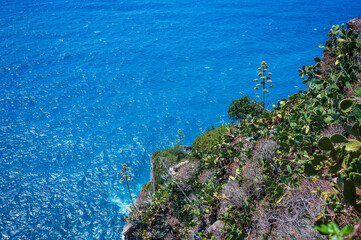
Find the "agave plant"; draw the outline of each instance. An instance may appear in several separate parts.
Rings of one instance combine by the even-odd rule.
[[[269,93],[269,92],[266,88],[266,84],[271,83],[272,83],[271,77],[272,73],[271,72],[267,72],[269,67],[265,61],[262,61],[261,66],[258,70],[259,71],[258,76],[259,77],[261,82],[256,84],[255,90],[258,90],[261,86],[262,84],[262,96],[263,102],[262,100],[262,105],[265,109],[265,98],[267,93]],[[258,79],[254,79],[255,82],[258,82]],[[270,84],[270,88],[272,88],[275,86],[271,85]],[[257,91],[256,94],[258,95]]]

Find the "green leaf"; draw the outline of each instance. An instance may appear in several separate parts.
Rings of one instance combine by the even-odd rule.
[[[350,140],[345,144],[346,148],[345,147],[346,151],[351,151],[355,152],[361,149],[361,142],[360,142],[357,140]]]
[[[314,155],[314,160],[312,160],[312,165],[315,166],[319,165],[320,163],[321,162],[322,162],[328,159],[329,158],[324,155],[316,155],[315,157]]]
[[[324,82],[322,80],[316,79],[314,81],[315,84],[322,84]]]
[[[360,130],[359,125],[357,122],[351,127],[350,132],[350,133],[356,137],[359,137],[359,128]]]
[[[316,62],[320,62],[321,60],[319,57],[315,57],[314,60]]]
[[[318,147],[322,150],[328,151],[329,150],[333,150],[334,148],[334,147],[330,139],[331,138],[329,138],[325,136],[321,137],[318,141]]]
[[[292,170],[290,166],[291,165],[287,165],[286,167],[289,173],[292,173]]]
[[[315,155],[314,158],[314,160],[319,162],[322,161],[329,159],[324,155]]]
[[[335,223],[332,222],[327,225],[322,224],[321,226],[314,226],[315,230],[316,229],[322,233],[327,235],[332,234],[338,234],[340,231],[336,223]]]
[[[361,97],[361,88],[359,88],[355,90],[355,96],[357,97]]]
[[[326,93],[329,95],[338,90],[337,89],[336,87],[331,85],[332,86],[328,86],[326,89]]]
[[[333,234],[339,234],[340,232],[339,228],[337,224],[333,222],[329,223],[328,226],[329,228]]]
[[[347,141],[348,139],[342,135],[340,134],[335,134],[331,136],[331,141],[334,143],[342,143]]]
[[[318,44],[319,48],[324,48],[324,45],[320,44],[319,45]]]
[[[276,202],[276,203],[280,203],[287,194],[287,193],[283,194]]]
[[[361,109],[359,107],[355,107],[353,111],[353,113],[356,119],[360,122],[361,122]]]
[[[354,99],[345,99],[341,101],[339,105],[340,108],[342,112],[346,113],[352,110],[352,106],[353,107],[355,103]]]
[[[325,96],[321,98],[321,103],[324,104],[330,99]]]
[[[344,183],[344,187],[343,194],[345,199],[350,205],[355,206],[356,204],[356,190],[355,186],[353,182],[349,180],[346,180]]]
[[[305,174],[309,176],[313,176],[317,174],[317,172],[312,165],[313,164],[307,163],[305,164],[304,165],[304,170]]]
[[[330,232],[328,227],[326,225],[322,224],[321,226],[314,226],[315,230],[316,229],[323,234],[326,234],[327,235],[332,233]]]
[[[244,200],[244,201],[247,207],[249,204],[249,203],[246,197]]]
[[[329,125],[333,122],[331,121],[334,121],[334,119],[330,117],[328,117],[323,120]]]
[[[353,232],[354,226],[347,225],[341,230],[341,234],[344,236],[347,236],[351,234]]]

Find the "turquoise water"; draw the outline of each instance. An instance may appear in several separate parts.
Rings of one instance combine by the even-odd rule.
[[[273,3],[258,0],[237,1],[199,2],[181,0],[175,1],[80,1],[76,0],[32,1],[2,0],[0,12],[0,239],[119,239],[122,228],[121,216],[126,213],[129,200],[123,184],[119,182],[122,164],[127,163],[134,172],[134,194],[140,191],[141,185],[149,180],[150,156],[154,150],[171,147],[179,128],[183,131],[187,145],[209,127],[229,122],[227,109],[231,101],[247,94],[255,98],[253,81],[262,60],[266,60],[270,67],[275,87],[271,92],[268,102],[274,102],[304,88],[298,75],[298,68],[313,63],[313,57],[323,54],[318,44],[323,43],[331,26],[345,22],[361,14],[361,4],[357,1],[280,1]]]

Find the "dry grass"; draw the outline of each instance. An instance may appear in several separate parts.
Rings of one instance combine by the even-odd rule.
[[[220,209],[218,213],[218,215],[224,213],[230,206],[239,207],[243,206],[244,202],[245,193],[243,191],[238,181],[236,180],[231,180],[224,186],[221,192],[221,196],[222,198],[220,202]]]
[[[209,180],[213,175],[214,177],[214,172],[210,170],[204,170],[200,175],[198,179],[199,184],[200,183],[204,183]]]
[[[144,207],[146,202],[149,201],[150,201],[150,196],[148,192],[146,190],[142,189],[141,192],[140,192],[135,200],[135,205],[139,208],[140,208]]]
[[[320,183],[309,180],[303,180],[301,187],[294,189],[287,189],[284,198],[278,204],[265,202],[259,205],[252,218],[252,227],[253,229],[248,239],[317,239],[323,239],[321,235],[312,227],[314,224],[314,220],[319,212],[324,208],[325,202],[320,194],[316,193],[311,193],[311,191],[318,187]]]
[[[223,225],[222,221],[219,220],[214,223],[214,224],[207,228],[207,232],[212,233],[214,237],[215,240],[223,240],[225,237],[225,233],[222,231]]]
[[[276,142],[268,138],[262,138],[264,139],[260,139],[255,145],[254,148],[253,155],[255,159],[264,161],[267,160],[273,161],[273,157],[275,156],[275,152],[278,148],[278,146]]]
[[[191,184],[188,184],[189,180],[193,177],[196,171],[198,171],[200,164],[201,163],[197,160],[193,160],[195,161],[192,161],[182,165],[178,168],[176,173],[174,177],[175,177],[175,179],[179,185],[183,190],[190,191],[191,189]]]
[[[256,200],[260,200],[262,197],[264,193],[265,185],[265,177],[262,172],[263,170],[261,164],[257,161],[251,160],[247,160],[243,166],[242,169],[242,186],[243,192],[245,192],[248,197]]]
[[[339,124],[332,124],[330,125],[320,133],[325,136],[330,137],[335,134],[344,134],[345,130],[343,126]]]

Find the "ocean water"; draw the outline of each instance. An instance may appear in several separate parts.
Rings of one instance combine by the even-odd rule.
[[[360,1],[283,0],[277,1],[246,0],[240,1],[224,0],[220,1],[158,0],[102,1],[56,0],[52,1],[2,0],[0,13],[0,239],[120,239],[123,225],[121,218],[130,202],[123,184],[119,181],[122,164],[127,163],[133,170],[135,180],[132,185],[134,196],[140,191],[141,185],[149,181],[150,157],[153,151],[174,145],[178,128],[182,129],[187,145],[208,128],[229,122],[227,109],[231,101],[247,94],[255,98],[253,81],[262,60],[267,60],[275,87],[271,91],[268,102],[275,102],[304,88],[298,75],[298,68],[313,63],[313,57],[322,55],[318,45],[326,40],[326,34],[332,25],[345,22],[361,14]]]

